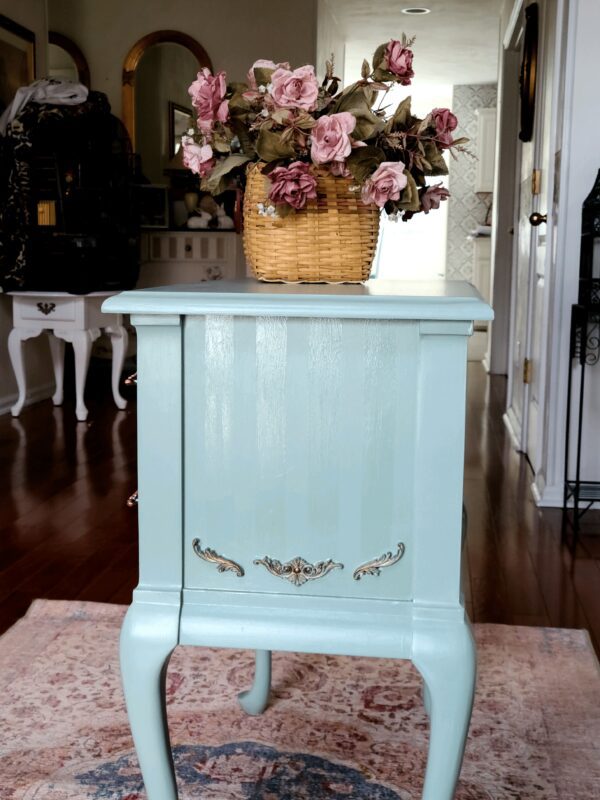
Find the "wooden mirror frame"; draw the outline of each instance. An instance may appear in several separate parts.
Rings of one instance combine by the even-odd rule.
[[[136,68],[147,49],[156,44],[163,43],[172,43],[184,46],[197,58],[199,68],[207,67],[212,70],[212,62],[206,51],[199,42],[192,37],[179,31],[171,30],[160,30],[146,35],[136,42],[126,56],[123,67],[122,78],[122,120],[129,134],[134,151],[135,149],[135,76]]]
[[[79,82],[84,85],[89,89],[91,86],[89,65],[83,53],[75,42],[68,37],[55,31],[48,31],[48,40],[49,44],[55,45],[66,51],[72,58],[76,66],[78,74]]]
[[[539,9],[537,3],[533,3],[525,9],[525,16],[526,22],[525,26],[523,59],[521,65],[519,81],[520,85],[520,101],[521,105],[520,114],[521,129],[519,135],[520,141],[527,142],[532,140],[534,129],[537,82],[539,25]]]

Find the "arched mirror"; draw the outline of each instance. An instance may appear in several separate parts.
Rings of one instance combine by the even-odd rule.
[[[125,60],[123,71],[123,120],[131,138],[135,151],[140,155],[142,175],[152,184],[164,183],[164,170],[177,151],[177,140],[190,125],[192,108],[187,88],[201,67],[212,67],[211,61],[203,47],[194,39],[186,34],[176,31],[162,30],[145,36],[132,47]]]
[[[48,35],[48,74],[51,78],[71,80],[82,84],[90,88],[90,73],[88,63],[79,47],[70,38],[51,30]]]

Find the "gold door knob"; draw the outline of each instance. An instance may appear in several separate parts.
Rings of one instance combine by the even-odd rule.
[[[530,224],[535,227],[539,226],[543,223],[547,223],[547,215],[545,214],[543,215],[537,212],[535,212],[530,215],[529,220]]]

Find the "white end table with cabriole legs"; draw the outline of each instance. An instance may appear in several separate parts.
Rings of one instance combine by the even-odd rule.
[[[57,407],[63,403],[64,343],[69,341],[73,345],[75,361],[76,415],[77,421],[86,421],[88,414],[84,401],[84,390],[93,342],[104,332],[111,340],[113,352],[112,367],[112,391],[115,404],[120,409],[124,409],[128,402],[120,395],[119,384],[128,342],[128,337],[121,314],[102,314],[101,304],[115,292],[95,292],[83,295],[75,295],[64,292],[48,292],[16,291],[10,293],[13,305],[13,326],[8,339],[8,349],[18,388],[18,399],[11,409],[12,416],[19,416],[26,400],[26,372],[24,363],[23,342],[44,333],[48,334],[56,387],[52,400]]]
[[[250,281],[168,287],[128,292],[103,304],[110,314],[129,313],[138,332],[138,433],[140,580],[121,632],[121,666],[129,719],[149,800],[177,800],[177,790],[165,711],[165,676],[170,654],[178,644],[256,650],[255,685],[240,698],[244,711],[261,714],[269,698],[271,650],[409,659],[423,675],[431,738],[422,800],[453,800],[471,715],[475,676],[475,649],[461,594],[461,547],[467,343],[475,320],[491,320],[492,312],[471,285],[459,282],[390,282],[374,280],[360,286],[282,285]]]

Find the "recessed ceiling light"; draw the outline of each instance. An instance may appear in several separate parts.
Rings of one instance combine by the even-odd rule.
[[[411,7],[402,9],[402,13],[409,15],[422,15],[430,13],[432,10],[424,7]]]

